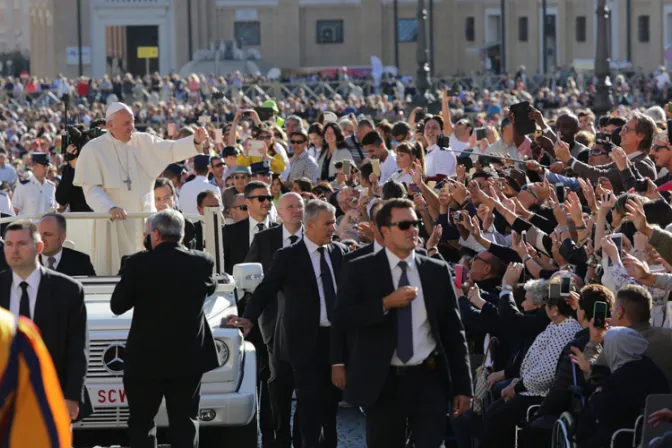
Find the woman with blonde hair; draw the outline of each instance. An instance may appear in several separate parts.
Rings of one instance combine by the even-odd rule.
[[[408,186],[414,183],[413,182],[411,171],[413,168],[413,164],[417,162],[421,169],[424,179],[425,173],[425,168],[424,149],[421,143],[417,142],[413,143],[409,142],[401,142],[396,148],[398,171],[391,176],[388,181],[397,181]]]

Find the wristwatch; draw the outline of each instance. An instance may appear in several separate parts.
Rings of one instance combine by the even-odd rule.
[[[512,292],[513,291],[513,287],[510,285],[502,285],[502,290],[504,291],[508,291]]]

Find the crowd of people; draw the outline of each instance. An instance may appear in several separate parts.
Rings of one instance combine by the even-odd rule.
[[[408,438],[419,448],[438,446],[447,436],[460,448],[478,441],[480,447],[550,446],[553,424],[562,413],[572,413],[577,425],[573,437],[580,447],[607,447],[616,429],[633,428],[649,394],[672,393],[672,309],[668,305],[672,279],[672,205],[672,107],[648,106],[668,97],[663,71],[654,76],[649,101],[636,101],[638,86],[618,85],[619,102],[608,115],[597,117],[590,110],[592,93],[579,93],[572,79],[532,96],[516,86],[526,78],[521,72],[500,90],[478,93],[446,87],[440,94],[438,114],[418,107],[405,116],[402,98],[380,94],[373,97],[242,101],[235,107],[209,100],[213,90],[193,95],[197,83],[181,98],[176,89],[159,105],[84,103],[81,91],[73,100],[80,134],[96,127],[92,142],[78,145],[71,131],[63,135],[56,105],[5,106],[0,124],[3,146],[0,150],[1,211],[7,215],[43,216],[34,230],[25,223],[7,230],[37,233],[32,261],[67,275],[95,275],[100,263],[63,246],[68,232],[63,211],[108,211],[114,221],[124,220],[130,200],[111,191],[133,192],[146,176],[154,190],[152,205],[188,249],[203,250],[203,229],[196,216],[218,206],[226,223],[223,232],[224,270],[231,274],[236,263],[261,262],[266,277],[231,320],[255,343],[259,364],[259,422],[263,447],[337,447],[336,421],[339,404],[361,406],[367,418],[367,445],[373,447],[403,446]],[[176,241],[157,220],[143,232],[131,233],[133,246],[144,244],[147,252]],[[135,159],[137,167],[117,151],[117,142],[168,155]],[[22,250],[15,237],[4,242],[5,264],[16,272]],[[0,305],[29,318],[35,312],[24,308],[17,279],[15,290]],[[130,257],[104,265],[125,277],[140,258]],[[83,418],[73,403],[72,384],[66,394],[72,419]],[[373,104],[391,112],[384,119],[361,108]],[[294,423],[290,417],[293,391],[298,399]],[[133,132],[133,122],[144,125],[148,134]],[[122,99],[131,94],[123,89],[109,92]],[[189,82],[208,84],[206,77],[196,77]]]

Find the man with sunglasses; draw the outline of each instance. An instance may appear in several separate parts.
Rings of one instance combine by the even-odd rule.
[[[197,197],[199,193],[207,190],[220,193],[220,189],[208,181],[207,176],[209,171],[210,159],[208,155],[201,154],[194,157],[194,170],[196,177],[183,185],[179,193],[179,201],[182,212],[188,215],[198,215],[197,202]]]
[[[648,157],[653,141],[654,133],[657,128],[655,123],[650,117],[634,111],[627,123],[621,130],[621,147],[627,156],[627,164],[633,167],[632,172],[635,178],[645,178],[656,179],[657,174],[654,162]],[[555,147],[556,158],[571,168],[578,177],[591,180],[594,184],[598,184],[600,176],[608,178],[614,188],[614,192],[619,193],[624,191],[624,179],[621,175],[622,171],[615,162],[599,166],[590,166],[578,160],[570,154],[569,146],[564,142],[558,142]]]
[[[211,174],[209,181],[212,185],[216,186],[221,192],[226,189],[225,174],[226,169],[226,165],[223,160],[220,156],[214,156],[210,158],[210,164]]]
[[[672,131],[669,126],[672,122],[668,122],[668,130],[659,133],[655,136],[652,150],[650,156],[659,170],[666,168],[669,172],[655,180],[654,182],[658,187],[672,180],[672,153],[672,146],[669,134]]]
[[[302,130],[292,132],[290,139],[294,155],[290,162],[289,167],[288,181],[291,182],[300,178],[308,178],[313,184],[317,183],[318,177],[318,166],[316,160],[308,153],[307,148],[309,140],[307,133]]]
[[[472,388],[468,348],[449,269],[446,263],[430,259],[415,252],[419,236],[418,227],[421,223],[416,214],[413,202],[405,199],[394,199],[387,202],[377,213],[376,220],[386,247],[377,253],[353,260],[346,264],[341,280],[333,316],[334,325],[354,334],[357,342],[350,351],[344,398],[347,402],[364,407],[367,421],[367,447],[384,448],[404,445],[408,422],[417,448],[442,446],[445,437],[446,417],[452,402],[453,416],[459,416],[471,408]]]
[[[251,174],[250,168],[246,166],[236,166],[232,173],[233,185],[222,192],[222,199],[225,213],[228,213],[233,203],[234,198],[236,195],[244,193],[245,187],[250,180]]]
[[[229,216],[231,221],[230,223],[235,223],[243,220],[249,218],[248,209],[246,204],[246,200],[244,194],[239,194],[234,197],[234,202],[230,210]]]

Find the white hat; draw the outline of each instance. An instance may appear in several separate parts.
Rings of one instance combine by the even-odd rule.
[[[109,121],[115,113],[120,112],[118,111],[124,110],[131,114],[131,115],[135,115],[134,114],[131,108],[127,105],[123,103],[119,102],[115,102],[111,104],[110,105],[106,111],[106,120]]]

